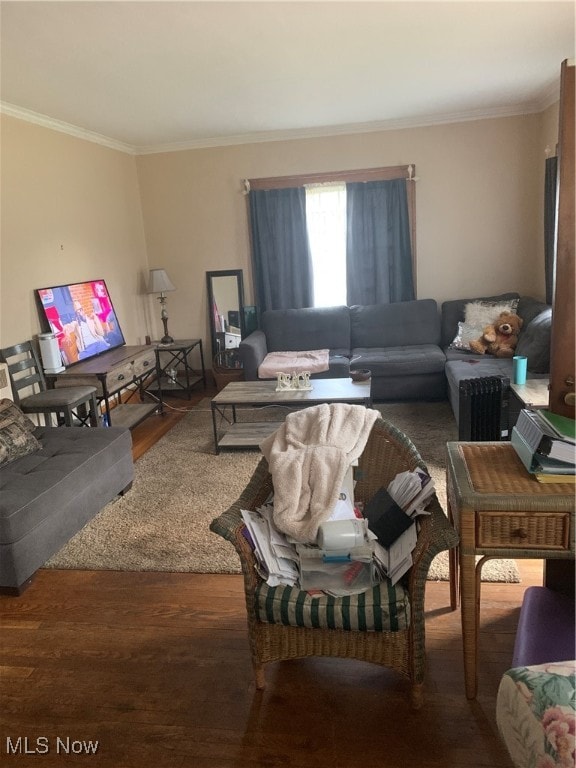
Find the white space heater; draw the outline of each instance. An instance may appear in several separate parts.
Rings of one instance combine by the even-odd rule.
[[[54,333],[46,333],[38,335],[40,352],[45,373],[53,374],[61,372],[65,370],[62,362],[57,339]]]

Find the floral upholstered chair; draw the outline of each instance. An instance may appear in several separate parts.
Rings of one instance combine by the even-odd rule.
[[[270,587],[258,574],[252,548],[246,537],[240,510],[255,510],[267,500],[274,487],[266,459],[262,458],[248,485],[236,502],[211,523],[211,530],[231,542],[239,555],[243,573],[250,645],[257,689],[265,688],[264,666],[267,662],[313,656],[340,657],[368,661],[395,670],[410,681],[412,707],[422,706],[425,662],[424,596],[427,576],[431,560],[441,551],[456,546],[458,538],[434,494],[428,510],[432,514],[420,518],[418,538],[413,554],[413,565],[406,575],[394,586],[387,580],[359,594],[345,597],[312,596],[296,587],[284,586]],[[387,484],[400,472],[426,466],[411,441],[389,422],[379,418],[373,426],[356,473],[355,500],[367,503],[383,485]]]

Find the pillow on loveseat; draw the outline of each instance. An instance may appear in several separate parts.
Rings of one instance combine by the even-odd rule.
[[[14,419],[6,418],[0,421],[0,467],[12,461],[40,449],[41,445],[34,435]]]
[[[31,421],[13,401],[7,398],[0,399],[0,423],[7,419],[13,420],[25,429],[26,431],[31,432],[35,429],[36,425]]]
[[[0,400],[0,467],[16,459],[40,449],[41,445],[32,432],[36,426],[10,399],[5,398]]]
[[[498,303],[506,302],[512,299],[520,299],[520,294],[513,292],[509,292],[495,296],[488,296],[464,299],[450,300],[442,303],[441,312],[441,345],[443,349],[447,349],[451,344],[457,334],[458,328],[458,322],[464,322],[465,318],[465,306],[470,303],[481,301],[488,301]]]
[[[482,337],[483,329],[494,322],[502,312],[516,313],[519,299],[500,300],[480,299],[466,303],[464,307],[464,321],[458,322],[458,332],[450,344],[451,348],[467,351],[471,351],[470,342]]]

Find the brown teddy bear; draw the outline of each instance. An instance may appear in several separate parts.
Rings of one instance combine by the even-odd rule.
[[[523,324],[523,320],[518,315],[508,312],[502,312],[498,317],[494,324],[489,325],[484,328],[481,338],[470,342],[470,349],[478,354],[483,354],[488,353],[500,358],[508,358],[514,356],[514,350],[517,344],[519,332]]]

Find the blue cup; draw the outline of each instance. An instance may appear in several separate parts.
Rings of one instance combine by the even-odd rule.
[[[513,383],[517,385],[523,385],[526,383],[527,371],[527,356],[513,356]]]

